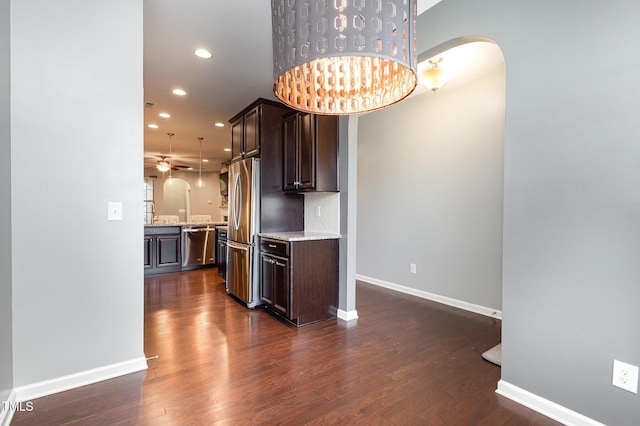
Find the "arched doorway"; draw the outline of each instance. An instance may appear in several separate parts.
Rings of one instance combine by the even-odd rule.
[[[190,207],[191,203],[190,198],[191,188],[188,182],[179,178],[173,178],[165,180],[163,187],[163,194],[164,212],[167,214],[179,216],[179,222],[187,222],[187,219],[190,215]]]

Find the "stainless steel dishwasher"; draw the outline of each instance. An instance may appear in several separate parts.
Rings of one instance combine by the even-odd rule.
[[[182,228],[182,270],[187,270],[211,266],[215,265],[215,253],[216,249],[215,236],[215,227],[210,227],[207,225],[184,225]]]

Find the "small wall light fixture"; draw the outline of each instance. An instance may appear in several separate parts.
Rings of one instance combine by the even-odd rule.
[[[429,88],[434,94],[452,78],[454,77],[454,73],[445,71],[444,69],[439,66],[442,61],[442,57],[435,57],[428,60],[429,64],[431,64],[431,68],[429,68],[421,74],[420,82]]]

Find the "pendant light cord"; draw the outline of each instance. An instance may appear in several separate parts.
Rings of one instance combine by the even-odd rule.
[[[175,134],[170,132],[168,133],[167,133],[170,139],[170,144],[169,149],[170,153],[169,158],[169,180],[173,179],[172,178],[172,138],[174,135]]]
[[[200,188],[204,187],[204,182],[202,179],[202,174],[201,176],[202,168],[202,142],[204,138],[202,137],[196,137],[199,141],[199,178],[196,184]]]

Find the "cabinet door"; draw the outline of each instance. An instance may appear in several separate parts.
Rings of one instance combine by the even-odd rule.
[[[232,138],[232,157],[231,161],[241,159],[244,153],[244,126],[243,117],[241,117],[231,124]]]
[[[260,153],[260,106],[258,106],[244,115],[244,121],[244,158],[245,158],[261,154]]]
[[[219,266],[223,261],[222,257],[221,259],[222,253],[222,246],[223,242],[219,240],[217,240],[216,245],[216,257],[215,255],[216,261],[216,265]]]
[[[180,235],[168,235],[166,236],[161,236],[157,237],[156,246],[157,253],[156,261],[156,265],[158,268],[165,267],[180,266]]]
[[[297,114],[285,118],[283,122],[284,167],[283,174],[283,188],[285,191],[297,189],[297,171],[296,150],[297,128]]]
[[[273,258],[274,261],[273,266],[273,308],[288,318],[290,317],[289,312],[290,305],[289,300],[290,296],[289,285],[288,260],[280,258]]]
[[[315,162],[316,144],[314,119],[315,115],[304,113],[298,115],[299,122],[298,127],[299,135],[297,139],[298,182],[298,189],[307,189],[315,187]]]
[[[226,280],[226,241],[218,241],[216,257],[217,261],[218,273],[220,277]]]
[[[154,251],[154,246],[153,242],[154,238],[150,236],[144,236],[144,269],[148,269],[153,268],[153,258],[152,254]]]
[[[260,273],[261,300],[269,306],[273,307],[274,279],[275,281],[274,270],[273,266],[274,264],[274,259],[270,256],[261,253]]]

